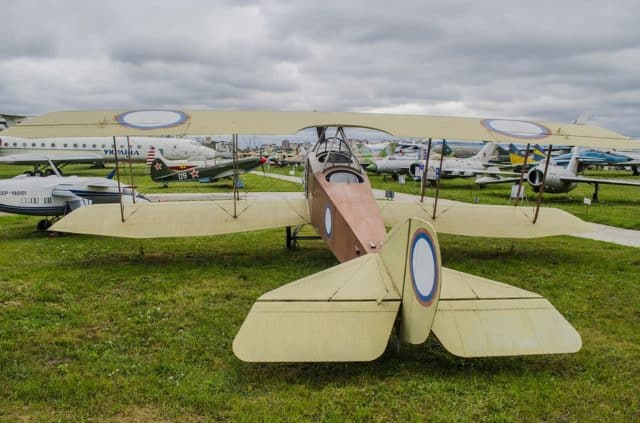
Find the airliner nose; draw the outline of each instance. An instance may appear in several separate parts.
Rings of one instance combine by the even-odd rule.
[[[375,172],[377,172],[377,165],[374,163],[370,163],[372,164],[367,165],[365,169],[368,171]]]

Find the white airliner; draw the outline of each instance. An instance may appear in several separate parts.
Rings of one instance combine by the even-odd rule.
[[[35,174],[43,174],[39,167],[53,164],[58,168],[69,163],[91,163],[102,164],[108,161],[114,161],[116,153],[119,159],[127,159],[130,155],[133,161],[146,161],[150,152],[157,150],[163,157],[173,160],[186,160],[194,158],[214,159],[216,155],[215,151],[191,140],[176,138],[130,137],[129,148],[125,137],[116,138],[116,146],[114,150],[113,139],[108,137],[84,138],[70,138],[28,139],[0,136],[0,163],[22,165],[33,165]],[[46,169],[46,175],[55,174],[52,169]]]
[[[94,203],[116,203],[120,201],[120,191],[124,201],[132,201],[132,194],[136,196],[136,201],[147,201],[127,186],[123,184],[119,190],[117,181],[108,178],[92,177],[65,176],[54,175],[46,177],[33,177],[23,174],[10,179],[0,180],[0,212],[46,217],[38,223],[38,230],[46,230],[56,217],[64,215],[77,208]]]

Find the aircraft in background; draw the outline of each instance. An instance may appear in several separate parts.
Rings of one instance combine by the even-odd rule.
[[[623,167],[628,166],[640,166],[640,160],[615,152],[609,151],[587,150],[581,150],[579,157],[578,172],[582,170],[584,166],[595,165],[619,166]],[[566,165],[571,161],[572,153],[568,153],[552,157],[555,163],[562,166]]]
[[[579,163],[580,151],[580,147],[574,147],[571,159],[566,167],[561,166],[554,162],[553,157],[549,163],[545,183],[544,193],[566,193],[576,188],[578,183],[588,183],[595,186],[595,190],[592,198],[597,201],[598,197],[599,184],[603,184],[640,187],[640,180],[636,181],[621,179],[607,179],[579,176],[577,175]],[[520,178],[519,173],[507,172],[491,172],[492,176],[477,177],[476,182],[479,186],[484,186],[498,183],[519,182]],[[542,184],[546,159],[544,159],[535,166],[529,170],[525,177],[526,182],[531,186],[534,192],[538,192]],[[506,175],[509,177],[502,177],[499,175]]]
[[[42,216],[46,218],[39,221],[37,226],[38,230],[46,230],[58,216],[62,216],[76,209],[90,204],[113,203],[120,203],[120,191],[125,201],[131,201],[132,193],[138,199],[145,200],[129,186],[122,184],[119,191],[117,181],[108,178],[51,175],[46,177],[32,177],[22,174],[10,179],[0,180],[0,211],[8,213],[37,216]]]
[[[0,131],[14,125],[21,123],[24,119],[28,117],[27,115],[7,114],[0,113]]]
[[[169,182],[182,182],[197,181],[201,183],[210,183],[215,182],[220,179],[230,177],[234,175],[234,160],[227,160],[210,163],[205,163],[185,169],[173,170],[161,155],[152,161],[150,168],[150,174],[153,181],[162,183],[166,187]],[[248,172],[266,163],[267,159],[262,157],[249,157],[236,160],[239,173],[243,173]]]
[[[70,163],[90,163],[103,165],[106,161],[114,161],[116,152],[120,160],[126,160],[130,156],[133,161],[146,161],[148,156],[154,149],[166,158],[176,160],[186,160],[199,157],[207,159],[213,159],[217,156],[215,151],[191,140],[178,138],[142,137],[131,137],[129,144],[131,148],[127,147],[126,138],[121,137],[116,139],[117,143],[114,151],[113,139],[108,137],[27,139],[5,136],[0,136],[0,163],[19,165],[34,165],[34,171],[24,172],[33,175],[48,175],[56,173],[49,166],[54,165],[58,168]]]

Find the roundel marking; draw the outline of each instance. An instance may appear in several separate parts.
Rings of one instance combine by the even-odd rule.
[[[438,289],[438,281],[439,271],[435,245],[429,233],[425,230],[421,228],[415,233],[410,246],[410,270],[412,282],[415,294],[418,300],[422,305],[427,306],[431,304]]]
[[[333,231],[332,224],[332,212],[330,204],[325,205],[324,218],[325,232],[329,239],[332,235],[332,229]]]
[[[116,121],[123,126],[137,129],[146,130],[168,128],[178,126],[190,119],[189,115],[182,111],[174,110],[136,110],[125,112],[115,116]]]
[[[482,125],[486,128],[494,132],[511,137],[523,139],[541,139],[551,135],[551,130],[544,126],[534,122],[519,120],[497,119],[486,119],[482,121]]]

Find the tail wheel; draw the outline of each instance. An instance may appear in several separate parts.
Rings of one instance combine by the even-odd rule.
[[[43,219],[39,221],[37,225],[37,229],[40,231],[45,231],[51,226],[51,222],[50,221],[46,219]]]

